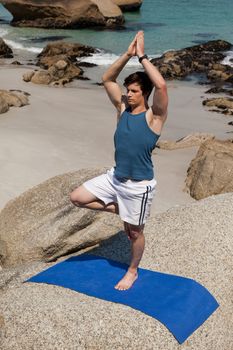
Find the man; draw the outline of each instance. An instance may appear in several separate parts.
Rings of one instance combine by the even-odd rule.
[[[117,119],[118,123],[114,137],[116,166],[106,173],[86,182],[71,193],[71,201],[75,206],[119,214],[124,223],[124,229],[131,243],[131,261],[128,270],[121,280],[114,287],[119,290],[125,290],[130,288],[138,277],[137,270],[144,251],[145,239],[143,232],[145,222],[149,215],[156,184],[154,177],[151,155],[158,139],[167,116],[167,109],[168,101],[166,84],[160,73],[148,59],[144,51],[144,33],[139,31],[125,53],[111,65],[102,78],[106,91],[117,112]],[[127,95],[122,94],[121,89],[116,80],[123,68],[132,56],[137,56],[145,72],[136,72],[125,79],[124,85],[127,90]],[[153,87],[155,87],[152,106],[148,106],[148,99]]]

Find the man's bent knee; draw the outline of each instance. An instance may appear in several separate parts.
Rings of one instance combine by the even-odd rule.
[[[130,239],[135,240],[143,234],[144,225],[140,225],[138,226],[130,224],[128,224],[129,233],[128,234]]]
[[[73,191],[70,194],[70,199],[73,204],[80,207],[84,206],[89,203],[94,201],[98,199],[97,198],[87,190],[85,188],[82,184],[81,186],[77,188]]]
[[[79,188],[77,188],[71,192],[70,195],[70,200],[73,204],[77,205],[81,204],[81,202],[79,196]]]

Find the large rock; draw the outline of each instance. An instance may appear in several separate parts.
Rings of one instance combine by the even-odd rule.
[[[96,49],[90,46],[83,45],[79,43],[69,43],[61,41],[57,42],[46,45],[46,46],[38,56],[38,60],[37,65],[38,65],[44,68],[48,68],[59,60],[67,60],[67,59],[74,63],[77,62],[77,58],[90,56],[97,51]]]
[[[215,98],[207,99],[202,102],[203,105],[209,107],[216,107],[217,109],[212,110],[215,111],[222,113],[226,115],[233,115],[233,98],[221,97],[219,98]]]
[[[113,0],[111,1],[120,7],[122,11],[134,11],[140,9],[140,8],[142,4],[143,0]]]
[[[30,81],[34,83],[35,84],[50,85],[48,84],[52,83],[52,76],[48,73],[50,72],[42,70],[40,71],[35,71],[33,75],[32,74],[31,79]],[[28,80],[24,79],[24,76],[23,75],[23,80],[26,81]],[[27,73],[26,72],[26,77],[28,77]]]
[[[104,213],[77,208],[70,201],[69,194],[74,188],[93,176],[101,173],[101,171],[95,170],[83,170],[74,173],[70,173],[54,177],[24,193],[14,200],[10,201],[0,213],[0,239],[5,245],[5,253],[0,257],[1,264],[4,266],[17,265],[24,262],[35,260],[40,260],[44,261],[53,260],[60,256],[73,252],[88,246],[97,244],[100,240],[104,239],[118,232],[119,222],[118,218],[110,218],[108,213]]]
[[[12,106],[17,107],[21,107],[29,104],[28,95],[27,93],[18,91],[13,91],[15,90],[10,91],[4,90],[0,90],[0,114],[8,111],[10,106],[11,108]]]
[[[13,57],[13,53],[12,49],[8,46],[2,38],[0,38],[0,58],[11,58]]]
[[[63,86],[74,79],[85,79],[82,68],[78,66],[77,58],[90,56],[97,51],[95,48],[77,43],[67,43],[62,41],[58,41],[47,45],[38,56],[37,65],[45,70],[39,71],[34,71],[34,74],[26,72],[22,78],[26,81],[31,81],[37,84],[51,84],[56,85]]]
[[[5,113],[9,110],[9,106],[6,100],[1,95],[0,98],[0,114]]]
[[[225,93],[225,94],[233,96],[233,89],[228,89],[224,88],[221,86],[215,86],[211,88],[204,92],[207,94],[211,94],[212,93],[214,94]]]
[[[221,40],[217,40],[213,41],[210,41],[206,43],[185,48],[181,50],[175,51],[169,51],[162,55],[161,57],[152,59],[151,62],[156,65],[166,79],[172,79],[183,78],[192,73],[204,73],[206,74],[210,71],[221,71],[221,75],[217,73],[216,74],[212,73],[212,79],[215,81],[222,80],[230,80],[233,75],[233,68],[229,66],[220,64],[225,56],[222,52],[231,49],[232,45],[231,43]],[[211,81],[211,73],[209,78]],[[216,78],[217,75],[218,74],[218,78]]]
[[[229,192],[233,192],[233,141],[227,141],[211,140],[203,143],[200,147],[196,156],[192,161],[187,172],[186,186],[192,197],[198,200],[209,196]]]
[[[176,141],[164,140],[159,141],[156,146],[160,148],[160,149],[171,150],[177,149],[190,147],[199,146],[204,142],[207,140],[213,139],[216,137],[212,134],[200,133],[193,133]]]
[[[67,59],[65,60],[61,60],[57,61],[46,70],[37,70],[30,72],[26,72],[23,76],[23,80],[27,82],[31,82],[37,84],[63,86],[68,83],[74,79],[81,78],[83,74],[83,70],[75,65]]]
[[[146,240],[146,249],[140,266],[151,270],[179,275],[192,278],[202,284],[215,296],[220,306],[201,327],[197,329],[181,347],[167,329],[157,320],[127,306],[98,299],[61,287],[43,284],[29,283],[21,283],[26,279],[49,266],[44,263],[31,263],[11,269],[4,269],[0,274],[1,296],[0,311],[2,327],[0,331],[1,350],[15,349],[20,350],[30,349],[43,350],[63,349],[68,350],[118,350],[122,349],[137,350],[210,350],[232,350],[233,308],[232,296],[233,292],[233,262],[232,258],[233,246],[233,217],[232,213],[233,199],[233,194],[225,194],[206,199],[188,206],[176,207],[149,220],[145,228]],[[104,256],[124,263],[128,262],[130,254],[129,243],[126,237],[122,232],[114,237],[102,243],[98,249],[91,250],[91,253]],[[25,204],[24,210],[28,210]],[[114,218],[112,214],[110,221]]]
[[[203,44],[197,45],[176,51],[169,51],[162,55],[161,57],[152,59],[151,61],[159,70],[165,79],[183,79],[191,74],[195,74],[196,77],[200,76],[200,82],[203,82],[203,76],[206,79],[205,84],[210,83],[214,89],[221,88],[225,92],[227,87],[227,94],[233,87],[233,67],[221,63],[227,54],[223,52],[232,49],[232,44],[222,40],[216,40],[214,41],[210,41]],[[233,113],[227,110],[221,113],[233,115]]]
[[[1,1],[4,7],[12,14],[13,18],[11,24],[16,26],[25,27],[59,28],[77,28],[95,26],[105,26],[110,27],[120,25],[124,22],[124,18],[119,7],[110,0],[62,0],[56,0],[50,1],[42,0],[38,1],[34,0],[6,0]]]

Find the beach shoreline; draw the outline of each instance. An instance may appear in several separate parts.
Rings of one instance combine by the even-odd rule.
[[[0,115],[0,158],[2,163],[0,178],[0,210],[4,207],[8,201],[14,198],[30,188],[37,185],[54,176],[84,168],[95,168],[110,167],[114,165],[113,135],[115,130],[116,122],[114,107],[109,102],[103,87],[95,84],[94,80],[86,81],[76,80],[62,88],[39,85],[23,82],[22,74],[34,68],[26,65],[22,66],[8,65],[0,65],[1,89],[17,89],[29,93],[29,105],[19,108],[11,107],[7,113]],[[204,93],[208,87],[188,81],[168,81],[169,105],[169,116],[160,140],[176,140],[195,132],[211,133],[220,139],[230,139],[232,128],[227,124],[232,118],[216,113],[210,112],[202,106],[202,97],[209,98]],[[191,160],[195,157],[198,147],[188,148],[169,151],[156,148],[153,154],[153,160],[157,182],[157,192],[152,207],[151,215],[161,212],[178,205],[184,205],[195,201],[184,191],[186,174]]]

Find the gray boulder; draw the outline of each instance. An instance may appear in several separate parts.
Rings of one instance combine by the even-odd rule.
[[[124,305],[108,302],[81,294],[71,290],[51,285],[22,282],[51,265],[40,262],[31,262],[14,268],[4,268],[0,275],[0,291],[1,295],[0,312],[1,325],[0,332],[1,350],[15,349],[20,350],[30,349],[43,350],[63,349],[68,350],[85,350],[89,349],[102,350],[118,350],[122,349],[137,350],[181,350],[180,346],[168,330],[158,321],[142,313]],[[174,208],[149,220],[145,230],[146,240],[146,249],[141,263],[141,267],[157,271],[175,274],[192,278],[205,286],[216,298],[220,306],[200,328],[196,330],[182,346],[182,350],[228,350],[232,349],[233,309],[232,297],[233,291],[233,263],[232,259],[233,249],[233,218],[232,214],[233,194],[214,196],[188,206]],[[115,236],[102,242],[99,248],[91,249],[90,253],[104,256],[118,261],[129,263],[129,243],[124,233],[120,232]],[[110,223],[115,215],[110,214]],[[51,203],[54,197],[50,191]],[[24,210],[28,210],[25,202]]]
[[[96,245],[99,241],[115,234],[119,231],[121,224],[117,216],[109,218],[111,214],[77,208],[70,201],[69,195],[72,190],[86,180],[103,172],[103,170],[95,170],[83,170],[54,177],[35,187],[27,191],[15,199],[10,201],[0,213],[0,240],[5,244],[5,249],[0,257],[2,266],[5,267],[15,265],[34,260],[49,261],[55,260],[59,257],[79,250],[92,245]]]
[[[233,192],[233,141],[210,140],[203,143],[200,147],[196,156],[192,161],[187,172],[186,187],[192,197],[198,200],[212,195],[229,192]]]

